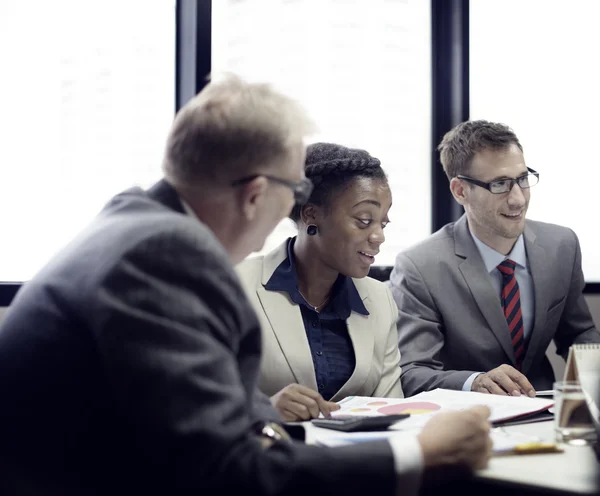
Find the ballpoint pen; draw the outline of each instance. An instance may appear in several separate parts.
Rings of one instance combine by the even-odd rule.
[[[508,449],[499,451],[494,451],[493,456],[512,455],[542,454],[545,453],[561,453],[565,450],[555,443],[547,442],[531,442],[520,444]]]

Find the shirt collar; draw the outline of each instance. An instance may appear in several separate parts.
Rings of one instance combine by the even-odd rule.
[[[195,218],[196,219],[198,219],[197,215],[187,202],[180,196],[179,195],[179,199],[181,203],[186,214]]]
[[[300,294],[298,288],[298,282],[293,251],[294,242],[296,237],[287,239],[287,258],[275,269],[264,288],[270,291],[283,291],[287,292],[294,303],[307,306],[304,299]],[[352,311],[365,315],[369,314],[351,278],[340,274],[337,279],[332,290],[332,297],[326,309],[332,308],[338,315],[340,319],[347,319]]]
[[[500,253],[488,246],[476,237],[469,228],[469,231],[477,247],[487,269],[491,273],[501,263],[506,259],[510,259],[523,268],[527,268],[527,260],[523,234],[520,235],[510,253],[506,256]]]

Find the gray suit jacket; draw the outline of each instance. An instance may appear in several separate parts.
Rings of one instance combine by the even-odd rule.
[[[175,192],[167,183],[161,183],[149,193],[135,188],[114,198],[88,228],[20,290],[0,326],[0,493],[13,495],[188,494],[234,494],[293,495],[345,493],[356,496],[370,492],[374,484],[381,493],[391,495],[396,485],[393,455],[387,441],[332,449],[293,443],[277,443],[266,451],[256,437],[254,423],[262,418],[256,411],[256,388],[261,348],[259,323],[222,246],[204,225],[185,214]]]
[[[490,275],[469,232],[466,217],[462,216],[456,223],[449,224],[424,241],[398,255],[389,283],[400,312],[398,323],[402,370],[402,383],[405,394],[410,395],[437,388],[460,389],[473,372],[485,372],[505,363],[515,366],[515,358],[499,296],[493,288]],[[527,220],[524,236],[526,251],[534,285],[535,303],[535,319],[522,370],[536,389],[551,389],[554,378],[553,371],[546,355],[547,346],[554,338],[558,353],[565,357],[572,343],[600,342],[600,333],[596,330],[583,294],[584,280],[581,267],[581,253],[578,240],[574,232],[565,227]]]
[[[266,394],[271,396],[293,382],[317,390],[316,378],[309,344],[299,307],[293,303],[287,292],[267,291],[264,287],[276,269],[287,258],[287,241],[265,256],[248,259],[236,266],[250,301],[258,315],[263,333],[263,349],[259,387]],[[356,358],[355,370],[347,382],[330,400],[337,401],[351,395],[389,397],[403,397],[400,381],[399,352],[397,344],[398,337],[396,326],[398,311],[390,291],[383,283],[367,277],[363,279],[352,279],[369,313],[368,317],[352,311],[346,323]]]

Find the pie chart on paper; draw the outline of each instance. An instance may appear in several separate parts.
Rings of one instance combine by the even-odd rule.
[[[409,402],[411,403],[406,403],[394,405],[390,405],[379,408],[377,411],[382,414],[387,415],[400,414],[404,413],[413,415],[431,413],[441,409],[440,405],[429,402]]]

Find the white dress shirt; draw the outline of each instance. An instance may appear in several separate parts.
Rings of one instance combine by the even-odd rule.
[[[522,314],[524,338],[526,342],[532,330],[535,316],[534,303],[534,291],[533,280],[529,268],[525,247],[523,235],[521,233],[509,255],[504,255],[491,248],[481,241],[471,231],[471,235],[479,251],[488,272],[490,273],[494,287],[500,298],[502,290],[503,277],[497,266],[506,259],[510,259],[516,263],[515,274],[519,288],[520,294],[520,302]],[[473,381],[482,372],[478,372],[471,375],[464,384],[462,389],[470,392]],[[499,305],[501,301],[499,298]]]
[[[181,203],[186,214],[195,218],[198,219],[197,215],[195,213],[188,203],[180,196],[179,195],[179,199]]]
[[[402,438],[392,438],[389,440],[393,454],[395,470],[397,477],[397,494],[404,496],[417,496],[420,488],[424,461],[421,446],[417,438],[413,436],[402,436]],[[197,216],[191,207],[180,196],[179,198],[181,203],[186,213],[191,216],[197,218]]]
[[[403,496],[417,496],[420,489],[424,463],[421,445],[416,437],[409,435],[396,438],[392,437],[389,441],[392,449],[396,473],[398,477],[397,493]]]

